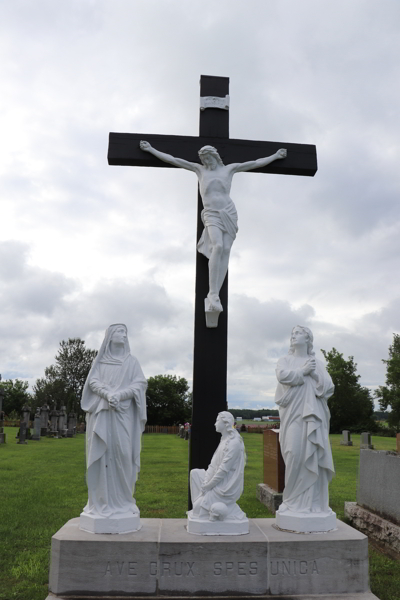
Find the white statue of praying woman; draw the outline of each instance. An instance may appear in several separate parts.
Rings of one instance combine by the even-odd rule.
[[[233,174],[263,167],[278,159],[284,159],[287,155],[286,149],[281,149],[271,156],[241,163],[235,163],[224,165],[216,149],[212,146],[204,146],[198,152],[201,164],[188,161],[157,150],[146,141],[141,141],[139,146],[142,150],[152,154],[161,160],[178,167],[192,171],[198,176],[200,192],[203,204],[202,219],[204,226],[204,230],[197,246],[198,251],[206,256],[209,260],[209,276],[208,311],[222,312],[223,308],[220,301],[219,294],[227,272],[231,248],[238,230],[237,222],[238,220],[236,208],[230,196]]]
[[[246,461],[246,455],[242,438],[234,427],[234,418],[231,413],[224,411],[218,414],[215,426],[217,432],[221,434],[221,440],[207,470],[201,469],[192,469],[190,473],[190,485],[193,508],[188,514],[188,532],[206,535],[237,535],[248,533],[249,529],[248,520],[245,513],[241,510],[237,503],[243,491],[244,481],[244,469]]]
[[[334,474],[334,469],[329,436],[330,413],[327,401],[334,391],[334,386],[323,362],[316,359],[313,350],[313,334],[308,327],[297,326],[292,329],[289,354],[279,359],[276,369],[278,383],[276,391],[275,400],[279,407],[280,419],[280,446],[285,465],[285,486],[283,494],[283,501],[276,514],[278,527],[295,531],[325,531],[335,528],[336,516],[329,507],[328,485]]]
[[[88,502],[81,514],[80,528],[96,533],[118,533],[137,530],[140,526],[139,512],[133,494],[140,467],[141,436],[146,422],[146,396],[147,383],[137,359],[131,355],[126,326],[122,324],[114,324],[107,329],[103,343],[94,361],[86,381],[82,395],[81,406],[86,412],[86,450]]]

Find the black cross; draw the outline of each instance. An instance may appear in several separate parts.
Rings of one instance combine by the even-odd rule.
[[[144,139],[158,150],[192,162],[199,162],[198,150],[205,145],[211,145],[217,148],[224,164],[239,163],[272,155],[282,147],[287,149],[287,158],[274,162],[254,172],[294,175],[313,176],[317,171],[316,149],[314,145],[229,139],[229,110],[210,107],[200,111],[199,137],[144,134],[109,133],[108,164],[115,165],[173,168],[173,166],[140,149],[139,142]],[[226,389],[227,385],[227,358],[228,274],[220,292],[220,298],[224,311],[220,314],[218,328],[206,328],[204,309],[204,301],[209,290],[208,261],[204,255],[196,251],[196,278],[195,311],[192,425],[189,455],[189,468],[207,468],[220,440],[220,435],[215,432],[214,425],[218,413],[227,409]],[[225,98],[229,93],[229,77],[200,76],[200,97]],[[198,210],[197,241],[201,236],[203,225],[200,215],[203,207],[201,197],[198,193]],[[240,219],[240,202],[238,209]]]

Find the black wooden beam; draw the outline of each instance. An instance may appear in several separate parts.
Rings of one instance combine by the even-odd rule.
[[[189,161],[199,163],[198,152],[202,146],[209,145],[216,147],[222,159],[225,164],[254,160],[272,155],[281,148],[285,148],[289,151],[286,159],[275,161],[269,165],[251,172],[306,176],[314,176],[317,170],[316,145],[298,144],[282,142],[254,141],[216,137],[200,137],[148,134],[124,133],[109,133],[108,163],[112,165],[175,168],[171,165],[160,160],[151,154],[140,149],[139,144],[140,140],[146,140],[158,150]],[[211,112],[218,111],[224,117],[226,112],[218,109],[207,109],[204,113],[204,117],[212,117]]]

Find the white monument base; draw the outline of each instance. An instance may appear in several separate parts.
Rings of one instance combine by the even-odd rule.
[[[192,517],[192,510],[187,513],[188,517],[187,522],[187,530],[190,534],[215,536],[224,535],[222,536],[237,535],[244,535],[249,533],[249,520],[246,518],[242,520],[233,520],[226,519],[222,521],[220,520],[213,521],[196,519]]]
[[[140,518],[140,514],[127,513],[114,515],[110,517],[100,517],[82,512],[80,516],[79,529],[90,533],[101,534],[118,534],[129,533],[137,531],[141,529]]]
[[[299,533],[324,533],[336,530],[337,526],[336,514],[332,510],[328,513],[298,513],[287,510],[283,512],[277,511],[276,514],[276,526],[285,531],[289,531]]]
[[[142,528],[138,532],[119,535],[94,535],[79,529],[79,517],[67,522],[52,538],[50,577],[48,600],[81,599],[88,597],[94,600],[135,600],[139,597],[162,600],[166,597],[178,597],[182,600],[200,596],[212,597],[223,600],[250,596],[267,600],[273,597],[295,598],[301,600],[377,600],[369,590],[368,577],[368,540],[366,536],[342,522],[337,521],[337,530],[323,535],[303,535],[277,530],[274,519],[249,519],[249,534],[241,536],[206,536],[190,535],[185,528],[186,519],[142,519]]]

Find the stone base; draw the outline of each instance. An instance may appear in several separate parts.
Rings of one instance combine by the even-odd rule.
[[[285,596],[279,595],[257,596],[257,600],[379,600],[379,598],[370,592],[364,592],[366,593],[361,593],[333,595],[319,595],[295,595]],[[67,596],[61,596],[50,593],[46,598],[46,600],[109,600],[109,596],[106,597],[97,595],[88,597],[79,595]],[[139,600],[137,596],[126,595],[120,596],[113,595],[111,600]],[[184,595],[176,596],[168,596],[168,600],[190,600],[194,599],[192,594],[189,596]],[[200,596],[196,595],[195,597],[199,600],[210,600],[210,596]],[[224,600],[237,600],[237,596],[224,596]],[[254,596],[241,597],[244,599],[253,600]],[[144,600],[142,597],[140,600]]]
[[[81,600],[86,597],[132,600],[137,596],[168,597],[210,596],[223,597],[275,596],[295,598],[299,600],[324,599],[332,595],[340,595],[340,600],[372,600],[377,598],[368,592],[368,538],[361,533],[338,520],[338,530],[322,535],[301,535],[277,530],[275,519],[250,519],[248,536],[203,536],[191,535],[186,531],[184,519],[141,519],[142,529],[134,533],[115,535],[94,535],[79,529],[79,517],[66,523],[52,538],[49,599],[74,598]]]
[[[341,440],[340,445],[349,446],[353,446],[353,442],[352,441],[346,442],[342,441]]]
[[[400,526],[385,519],[367,509],[360,506],[355,502],[345,502],[345,516],[351,521],[352,525],[392,553],[396,555],[397,559],[400,559]]]
[[[277,511],[282,501],[283,494],[276,491],[266,484],[265,483],[261,483],[257,485],[257,499],[262,503],[273,513]]]
[[[104,517],[95,516],[81,512],[80,519],[79,528],[84,531],[97,534],[119,534],[135,532],[141,529],[140,518],[140,514],[127,513],[106,518]]]
[[[188,533],[205,536],[233,536],[249,534],[249,520],[246,518],[240,521],[238,520],[232,520],[226,519],[222,521],[218,520],[214,521],[196,519],[191,516],[192,511],[188,511],[187,528]]]
[[[39,436],[33,435],[32,435],[31,439],[35,441],[40,441],[40,434]]]
[[[298,513],[287,511],[280,513],[279,510],[276,514],[276,526],[283,530],[299,533],[327,533],[335,530],[337,526],[336,514],[332,511],[329,513]]]
[[[360,447],[360,449],[372,449],[372,450],[374,449],[374,445],[370,444],[361,444]]]
[[[0,444],[5,443],[6,443],[6,433],[0,433]]]

